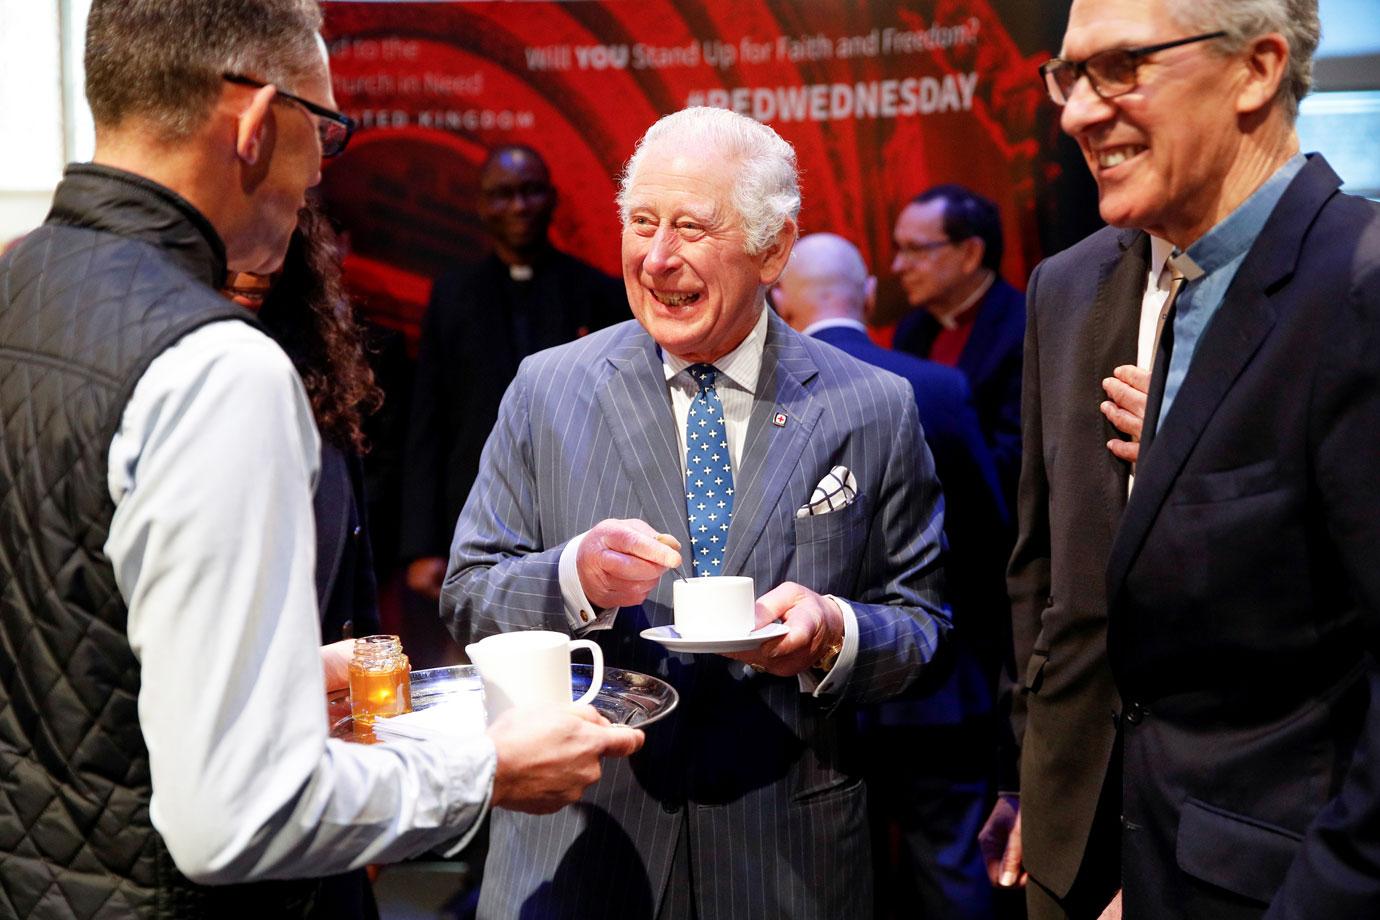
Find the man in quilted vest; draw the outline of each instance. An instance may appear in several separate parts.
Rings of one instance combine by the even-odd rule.
[[[472,739],[362,747],[327,739],[314,586],[312,494],[320,445],[308,401],[288,359],[244,311],[216,293],[228,270],[270,272],[280,264],[307,190],[319,180],[321,158],[343,150],[353,124],[334,109],[315,0],[94,0],[86,52],[87,91],[97,129],[95,162],[69,167],[46,223],[0,260],[0,917],[294,917],[311,906],[311,877],[466,843],[491,805],[547,812],[573,800],[599,773],[600,756],[635,751],[642,734],[609,726],[592,709],[559,710],[519,725],[500,721]]]

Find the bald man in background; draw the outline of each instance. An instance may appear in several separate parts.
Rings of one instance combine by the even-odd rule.
[[[925,439],[930,448],[945,496],[946,587],[960,641],[954,668],[939,686],[864,710],[860,716],[866,749],[878,916],[992,917],[992,892],[976,842],[992,786],[997,738],[993,702],[996,680],[1009,655],[1009,614],[1004,583],[1005,541],[992,538],[1011,529],[993,459],[981,433],[968,384],[962,371],[877,346],[869,339],[864,321],[874,303],[876,284],[856,246],[838,235],[819,233],[801,238],[771,296],[778,313],[796,330],[828,343],[865,362],[904,377],[912,387]],[[893,853],[892,824],[900,827],[900,853]]]

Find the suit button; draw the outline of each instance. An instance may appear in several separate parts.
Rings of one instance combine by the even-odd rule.
[[[1112,710],[1110,714],[1111,721],[1114,728],[1115,729],[1119,730],[1121,726],[1121,716],[1116,710]]]
[[[1126,708],[1124,716],[1127,723],[1134,725],[1140,724],[1148,711],[1141,705],[1137,703],[1131,703]]]
[[[669,814],[675,814],[679,813],[681,809],[678,803],[667,801],[661,803],[662,810]]]
[[[357,525],[353,528],[352,535],[355,539],[359,539],[363,532],[362,525]]]

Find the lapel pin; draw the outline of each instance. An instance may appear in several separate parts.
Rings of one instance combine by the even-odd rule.
[[[785,412],[778,411],[773,418],[773,424],[779,428],[784,428],[789,418]]]

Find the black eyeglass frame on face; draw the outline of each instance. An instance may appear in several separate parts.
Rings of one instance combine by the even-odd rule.
[[[1100,98],[1106,100],[1131,92],[1138,84],[1138,69],[1143,59],[1154,53],[1190,44],[1226,37],[1229,33],[1220,30],[1147,46],[1128,48],[1112,48],[1092,55],[1082,61],[1071,61],[1054,57],[1040,65],[1039,71],[1050,99],[1058,106],[1065,106],[1078,80],[1086,76],[1093,91]],[[1105,71],[1118,69],[1106,66],[1111,62],[1119,63],[1128,76],[1119,79],[1109,76]],[[1061,78],[1059,74],[1072,74],[1071,78]]]
[[[321,144],[323,158],[332,158],[343,152],[357,127],[356,121],[350,117],[283,90],[275,85],[276,94],[280,97],[299,104],[310,113],[325,121],[318,123],[318,134]],[[228,82],[257,89],[270,85],[259,80],[235,73],[223,73],[221,78]]]
[[[915,243],[905,242],[896,244],[896,251],[899,256],[908,259],[913,259],[945,247],[957,245],[961,241],[947,240],[928,241],[923,243]]]

